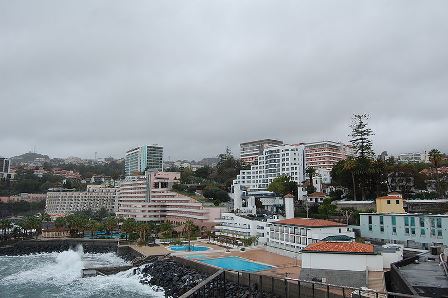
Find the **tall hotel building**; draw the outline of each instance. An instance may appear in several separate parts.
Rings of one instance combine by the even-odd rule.
[[[9,172],[10,174],[10,163],[9,159],[5,158],[0,156],[0,178],[8,178]]]
[[[128,176],[133,175],[137,173],[143,173],[147,170],[154,171],[163,171],[163,147],[156,145],[145,145],[143,146],[134,148],[127,151],[125,157],[125,175]]]
[[[251,166],[251,170],[241,170],[240,173],[233,182],[232,189],[232,193],[236,186],[242,186],[248,190],[266,190],[273,179],[282,175],[290,176],[294,182],[301,183],[305,177],[305,145],[281,145],[279,146],[271,147],[264,149],[262,153],[257,156],[257,163]]]
[[[132,218],[138,221],[150,221],[161,222],[168,221],[174,223],[183,223],[189,220],[200,226],[205,222],[210,222],[220,217],[220,208],[206,207],[189,197],[177,193],[172,190],[172,185],[179,182],[180,177],[180,173],[176,172],[146,172],[146,174],[138,176],[127,176],[120,184],[118,198],[118,211],[116,215],[123,218]]]
[[[262,154],[264,150],[269,147],[283,145],[283,142],[281,141],[270,139],[263,139],[265,140],[260,140],[242,143],[240,145],[240,154],[241,162],[248,165],[256,164],[258,160],[258,156]]]
[[[343,143],[328,141],[320,141],[322,142],[305,143],[305,152],[306,166],[324,170],[330,171],[336,163],[347,158],[347,156],[351,155],[351,148]]]

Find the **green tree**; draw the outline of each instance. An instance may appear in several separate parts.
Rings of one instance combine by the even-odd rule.
[[[437,149],[431,149],[429,153],[429,159],[433,167],[434,171],[433,170],[436,183],[436,191],[439,196],[443,194],[441,192],[440,181],[439,176],[438,169],[440,166],[441,161],[442,163],[443,158],[442,153]]]
[[[268,189],[268,190],[276,193],[282,196],[282,197],[290,193],[297,197],[297,183],[290,178],[289,176],[283,175],[276,178],[269,184]]]
[[[368,121],[369,117],[366,113],[361,115],[354,115],[353,117],[351,126],[352,130],[351,134],[350,134],[352,147],[355,153],[357,160],[357,166],[355,172],[358,178],[361,190],[362,200],[366,200],[366,190],[368,175],[369,168],[374,155],[372,142],[370,138],[373,134],[373,132],[368,126]]]
[[[330,198],[325,198],[323,203],[318,207],[318,213],[328,218],[329,215],[337,214],[336,213],[337,206],[332,204],[331,202],[332,202]]]
[[[134,218],[129,218],[125,220],[124,220],[121,226],[121,231],[126,233],[126,240],[130,239],[129,238],[129,235],[136,232],[137,228],[137,224]]]
[[[168,222],[163,222],[160,226],[160,231],[161,233],[163,238],[168,239],[168,238],[172,238],[173,232],[174,232],[174,228],[172,224]]]
[[[316,189],[313,184],[313,178],[316,174],[316,170],[312,167],[308,167],[305,172],[308,176],[309,182],[309,186],[307,188],[307,193],[311,194],[312,193],[316,191]]]
[[[199,232],[199,227],[198,227],[190,220],[188,220],[184,225],[183,230],[183,234],[186,238],[188,241],[188,250],[191,250],[191,241],[192,237],[197,237],[197,235]]]
[[[109,216],[103,220],[104,226],[107,232],[111,232],[115,230],[116,230],[118,223],[118,219],[113,216]]]

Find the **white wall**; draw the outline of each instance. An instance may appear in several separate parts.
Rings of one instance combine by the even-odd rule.
[[[362,271],[383,271],[383,259],[381,255],[365,255],[351,254],[311,253],[302,251],[302,268],[318,269],[337,270]]]

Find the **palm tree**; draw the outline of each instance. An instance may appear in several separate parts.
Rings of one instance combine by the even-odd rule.
[[[1,221],[0,219],[0,228],[2,231],[2,235],[4,239],[7,239],[7,233],[6,231],[12,228],[12,224],[10,220],[6,219],[2,219]]]
[[[172,224],[168,222],[165,222],[160,225],[160,230],[164,238],[171,238],[173,233],[173,231],[174,229]]]
[[[194,230],[196,227],[192,221],[190,220],[189,220],[184,224],[183,233],[183,234],[187,236],[188,244],[188,249],[190,252],[191,248],[191,240],[192,234],[194,231]]]
[[[138,223],[137,228],[139,235],[140,241],[145,242],[146,240],[146,233],[148,232],[149,228],[148,224],[144,222],[140,222],[142,223]]]
[[[315,187],[313,185],[313,178],[316,173],[316,170],[312,167],[308,167],[305,172],[307,173],[305,174],[308,174],[309,179],[310,183],[309,188],[310,186],[310,193],[311,191],[311,190],[315,191]]]
[[[153,239],[153,243],[155,243],[155,236],[157,233],[158,229],[157,225],[153,222],[149,222],[148,225],[148,235]]]
[[[121,226],[121,231],[126,233],[126,240],[128,240],[130,234],[135,232],[136,230],[137,224],[133,218],[129,218],[125,220],[124,220]]]
[[[439,150],[435,149],[432,149],[429,153],[429,159],[432,164],[434,168],[436,184],[436,190],[439,195],[440,195],[440,187],[439,182],[438,167],[439,167],[442,160],[442,154]]]
[[[90,219],[87,223],[86,227],[88,231],[89,229],[91,233],[91,237],[93,240],[94,236],[94,233],[99,230],[98,229],[99,226],[98,221],[91,219]]]
[[[115,230],[118,224],[117,219],[114,217],[110,216],[106,218],[104,222],[104,225],[107,232],[111,232],[111,231]]]

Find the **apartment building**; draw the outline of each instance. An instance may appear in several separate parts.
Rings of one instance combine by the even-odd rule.
[[[415,213],[411,214],[407,213],[385,214],[360,213],[360,222],[361,236],[368,239],[389,243],[393,243],[402,244],[407,247],[428,249],[430,246],[439,244],[448,245],[448,215],[443,215],[421,214]]]
[[[403,163],[429,163],[429,156],[428,152],[425,151],[421,153],[420,152],[406,153],[402,153],[397,156],[397,161]]]
[[[258,156],[261,155],[266,148],[275,146],[279,146],[284,145],[282,141],[271,139],[262,139],[264,140],[259,140],[241,143],[240,146],[240,157],[243,164],[250,165],[258,163]]]
[[[304,145],[281,145],[264,149],[261,155],[259,155],[257,164],[252,165],[250,170],[241,170],[240,173],[233,182],[232,188],[239,187],[243,187],[248,190],[266,190],[270,183],[276,178],[282,175],[289,176],[294,181],[301,183],[305,177],[305,162]]]
[[[104,208],[109,212],[115,212],[115,208],[117,199],[117,188],[113,187],[108,187],[101,185],[88,185],[86,191],[81,192],[62,189],[47,192],[45,212],[54,218],[64,216],[78,211],[87,210],[92,210],[96,211]]]
[[[118,198],[118,210],[116,215],[123,218],[133,218],[137,221],[152,221],[161,222],[166,221],[174,223],[183,223],[189,220],[193,221],[196,225],[201,225],[206,222],[210,222],[221,216],[221,209],[213,207],[204,207],[201,203],[196,201],[191,198],[172,191],[172,185],[180,180],[180,173],[168,172],[147,172],[147,175],[135,176],[127,176],[120,184]]]
[[[128,176],[133,175],[136,173],[142,173],[147,170],[152,171],[163,171],[163,147],[158,145],[145,145],[143,146],[134,148],[127,151],[125,155],[125,175]]]
[[[322,142],[305,143],[305,155],[307,167],[312,167],[316,169],[324,169],[330,171],[336,163],[347,158],[347,156],[352,155],[350,147],[344,144],[339,142],[327,141],[320,141]]]
[[[353,238],[355,238],[354,232],[345,224],[326,220],[307,218],[293,218],[274,222],[270,224],[269,238],[267,244],[267,250],[278,254],[296,258],[300,252],[309,244],[318,242],[329,236],[347,236]]]
[[[2,179],[10,178],[11,175],[10,170],[10,163],[9,159],[2,157],[0,157],[0,179],[4,178]]]

